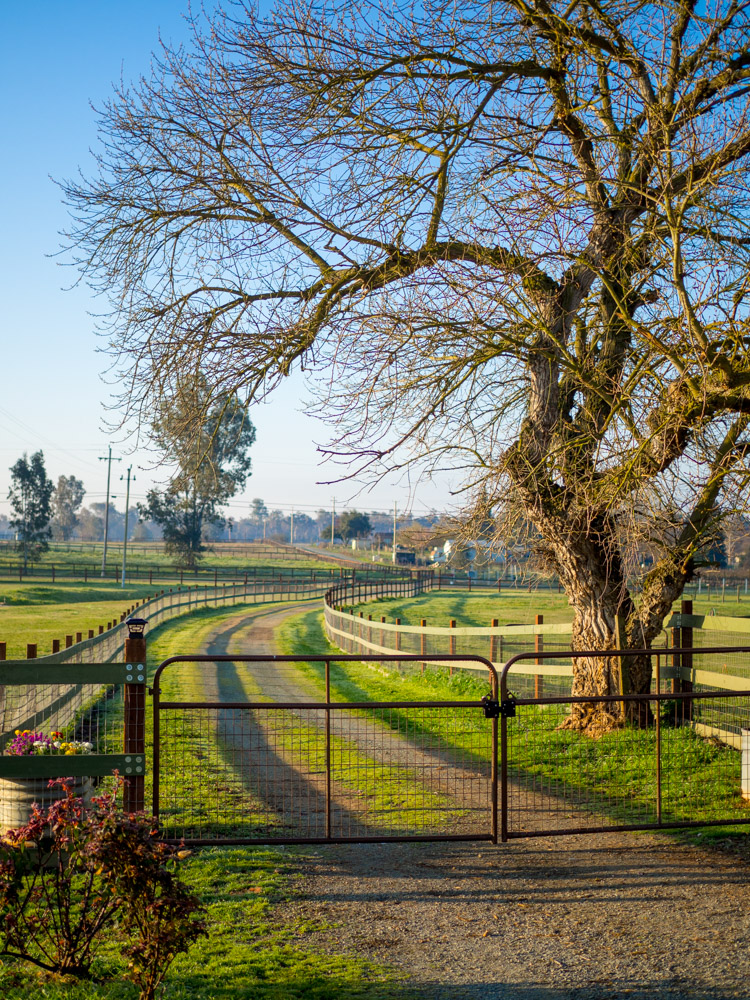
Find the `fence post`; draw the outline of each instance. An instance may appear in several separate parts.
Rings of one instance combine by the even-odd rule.
[[[672,667],[675,672],[675,675],[672,680],[671,689],[671,693],[679,693],[683,690],[680,672],[681,662],[681,657],[679,653],[672,653]],[[674,648],[679,648],[681,644],[681,627],[673,627],[671,630],[671,646]]]
[[[35,659],[37,656],[37,643],[27,643],[26,652],[26,659]]]
[[[449,654],[453,656],[456,652],[456,639],[454,634],[449,637]],[[456,628],[456,619],[450,619],[449,626],[452,630]],[[449,676],[453,676],[453,663],[451,662],[449,666]]]
[[[543,675],[537,674],[534,680],[534,698],[540,698],[543,696]],[[539,634],[535,634],[535,652],[539,653],[543,651],[544,643],[543,636]],[[535,616],[535,625],[543,625],[543,615],[539,614]],[[540,665],[541,661],[538,657],[534,659],[536,665]]]
[[[70,648],[73,644],[73,635],[66,635],[65,638],[65,648]]]
[[[146,642],[144,632],[146,622],[142,619],[129,619],[128,624],[128,633],[124,645],[124,659],[128,667],[127,678],[133,678],[124,684],[124,754],[145,755]],[[145,807],[144,792],[144,775],[124,775],[125,781],[123,791],[123,808],[126,813],[143,811]]]
[[[397,652],[401,650],[401,634],[398,630],[395,633],[395,649]],[[395,622],[397,627],[401,625],[401,619],[396,617]],[[397,670],[401,671],[401,661],[397,661],[396,666]]]
[[[680,645],[685,649],[693,649],[693,626],[683,626],[680,631]],[[683,703],[683,720],[692,721],[693,715],[693,699],[686,699]],[[693,600],[682,600],[681,605],[681,615],[687,616],[693,614]],[[681,666],[692,672],[693,660],[692,652],[683,653]],[[682,682],[682,692],[689,692],[693,691],[693,682],[683,677]]]
[[[1,641],[0,644],[0,661],[6,660],[7,645],[5,641]]]
[[[497,636],[493,635],[490,638],[490,653],[489,658],[492,663],[497,662]],[[495,629],[498,628],[499,620],[495,618],[491,620],[491,628]]]
[[[52,653],[54,654],[60,652],[60,639],[56,638],[52,640]],[[100,626],[100,630],[102,630],[102,626]]]

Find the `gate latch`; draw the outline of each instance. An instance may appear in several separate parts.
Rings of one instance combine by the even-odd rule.
[[[486,718],[508,718],[515,717],[516,711],[516,702],[513,696],[510,697],[501,702],[487,695],[482,698],[482,704]]]
[[[516,700],[512,695],[500,704],[500,716],[503,718],[511,718],[516,716]]]

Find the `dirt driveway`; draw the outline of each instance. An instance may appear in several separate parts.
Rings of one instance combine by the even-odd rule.
[[[276,909],[278,920],[322,924],[333,929],[305,934],[305,946],[342,954],[357,954],[397,968],[406,976],[403,986],[394,986],[390,995],[465,1000],[560,1000],[564,998],[690,998],[696,1000],[750,997],[750,865],[734,856],[679,844],[665,835],[609,834],[516,841],[508,845],[346,845],[305,850],[298,895]],[[226,624],[213,637],[208,648],[213,651],[273,652],[273,627],[299,608],[273,612],[253,612]]]

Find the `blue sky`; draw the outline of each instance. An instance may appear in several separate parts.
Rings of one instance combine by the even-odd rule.
[[[155,476],[139,467],[151,464],[148,453],[128,454],[128,447],[104,428],[109,389],[102,379],[108,359],[99,352],[93,315],[102,308],[85,287],[69,288],[76,274],[54,257],[68,217],[54,180],[92,171],[89,150],[96,145],[96,119],[91,107],[107,98],[115,81],[131,79],[148,70],[150,56],[160,37],[175,42],[187,37],[183,1],[37,0],[24,4],[0,0],[0,132],[4,146],[0,161],[0,386],[0,513],[8,513],[9,468],[24,451],[43,450],[49,476],[75,475],[85,482],[88,503],[103,500],[106,482],[105,456],[110,439],[123,461],[113,466],[113,493],[118,493],[120,468],[133,463],[137,479],[130,494],[140,500]],[[334,495],[340,508],[347,502],[367,510],[409,507],[411,493],[403,483],[383,484],[354,500],[355,485],[315,485],[331,476],[318,467],[314,441],[324,439],[324,431],[300,412],[303,385],[292,377],[269,404],[254,409],[251,414],[258,432],[253,453],[254,471],[243,494],[232,503],[232,515],[242,518],[244,504],[258,495],[270,506],[312,511],[319,506],[328,507]],[[424,483],[411,499],[414,513],[452,505],[446,484]]]

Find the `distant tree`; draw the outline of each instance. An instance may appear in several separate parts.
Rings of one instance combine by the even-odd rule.
[[[268,518],[269,512],[265,502],[260,498],[255,497],[251,503],[250,514],[254,530],[254,537],[258,538],[262,538],[263,532],[263,527],[264,519]]]
[[[8,495],[13,515],[8,523],[16,529],[18,537],[18,548],[23,554],[23,565],[25,570],[29,560],[37,558],[40,553],[47,550],[50,534],[51,502],[54,486],[45,471],[43,452],[39,450],[29,458],[26,453],[11,468],[11,485]]]
[[[162,529],[167,552],[176,554],[181,565],[192,569],[201,556],[204,526],[224,523],[219,508],[243,486],[250,472],[250,459],[247,453],[255,438],[255,428],[235,395],[212,398],[203,380],[199,379],[182,386],[175,400],[161,410],[152,424],[152,437],[167,461],[176,463],[177,470],[170,484],[162,491],[154,489],[147,494],[147,502],[138,508],[140,516],[155,521]]]
[[[77,513],[81,506],[86,492],[82,481],[73,476],[60,476],[52,496],[52,505],[53,515],[51,524],[53,533],[56,537],[66,541],[71,538],[79,522]]]
[[[268,509],[264,502],[261,498],[254,498],[251,504],[251,516],[259,522],[264,517],[268,516]]]
[[[338,524],[338,530],[342,538],[347,541],[356,538],[363,538],[368,536],[372,530],[371,522],[367,514],[354,510],[344,512],[339,519]]]
[[[78,516],[78,534],[81,539],[85,541],[99,541],[103,538],[104,518],[103,514],[104,504],[91,504],[90,506],[82,508]]]

